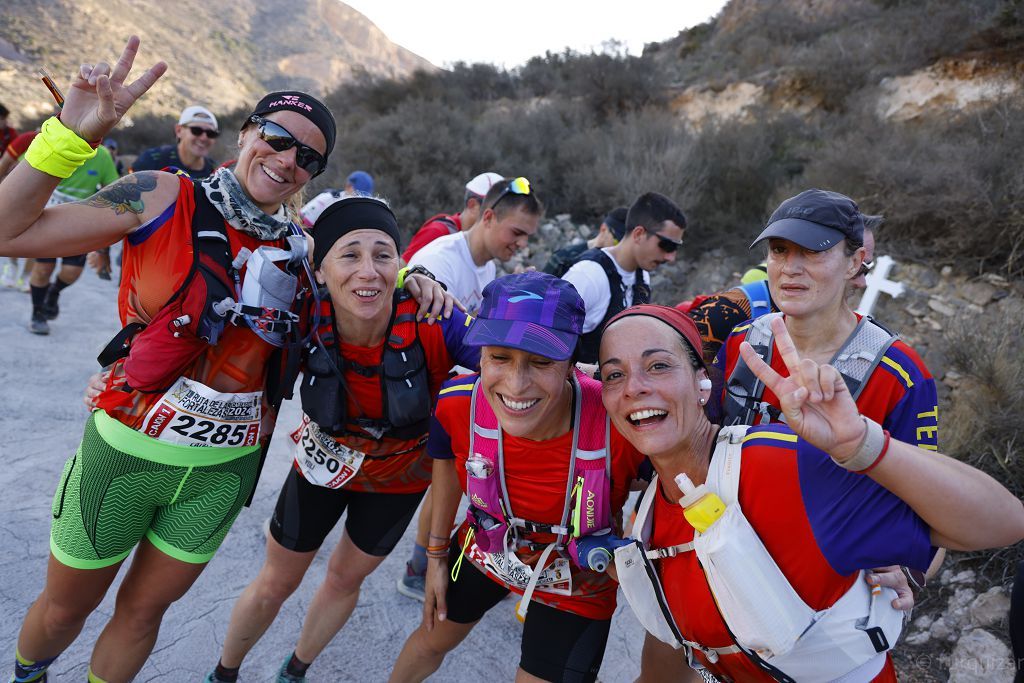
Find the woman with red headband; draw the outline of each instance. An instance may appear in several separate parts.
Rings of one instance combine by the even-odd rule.
[[[694,665],[726,680],[896,680],[889,653],[903,626],[903,614],[892,607],[890,591],[873,589],[860,579],[860,568],[894,563],[924,570],[938,546],[967,550],[1010,545],[1024,537],[1024,506],[996,481],[963,463],[891,438],[878,423],[861,415],[837,369],[800,356],[780,319],[770,326],[789,377],[774,371],[745,343],[740,351],[754,373],[780,400],[787,425],[719,427],[704,412],[712,390],[700,351],[702,342],[692,320],[675,309],[646,305],[624,311],[607,325],[600,350],[603,402],[615,427],[652,462],[657,476],[644,496],[634,528],[634,542],[614,551],[619,583],[642,624],[660,640],[685,649]]]

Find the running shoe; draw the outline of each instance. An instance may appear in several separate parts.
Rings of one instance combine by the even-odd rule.
[[[31,291],[29,280],[25,278],[18,278],[15,286],[20,292],[27,293]]]
[[[31,333],[39,335],[48,335],[50,331],[47,320],[42,314],[34,313],[28,327]]]
[[[48,672],[43,671],[40,677],[36,678],[18,678],[17,675],[12,675],[9,683],[47,683],[48,677]]]
[[[106,267],[96,272],[99,279],[107,281],[112,281],[112,273],[110,267]]]
[[[291,658],[290,653],[283,662],[279,670],[277,678],[275,683],[306,683],[306,676],[297,676],[287,673],[287,666]]]
[[[17,272],[17,268],[8,263],[3,266],[2,274],[0,272],[0,285],[10,288],[16,288],[18,283]]]
[[[53,320],[57,318],[59,314],[59,300],[60,292],[54,289],[51,285],[46,294],[44,302],[40,309],[44,317],[48,320]]]
[[[425,601],[425,574],[418,574],[413,571],[409,562],[407,562],[404,574],[398,580],[396,586],[399,593],[407,597],[423,602]]]

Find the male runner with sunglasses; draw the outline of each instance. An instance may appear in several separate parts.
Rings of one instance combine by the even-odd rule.
[[[562,277],[574,286],[586,305],[586,316],[577,360],[596,364],[601,332],[605,322],[622,310],[632,305],[650,302],[650,273],[662,264],[674,262],[686,225],[685,215],[673,201],[659,193],[649,192],[637,198],[628,211],[624,236],[615,246],[585,251],[579,259]]]
[[[161,170],[167,167],[179,168],[194,180],[205,178],[211,175],[217,164],[208,157],[220,132],[214,114],[204,107],[197,105],[192,105],[183,110],[174,128],[177,141],[175,145],[165,145],[144,150],[132,165],[131,172],[147,170]]]

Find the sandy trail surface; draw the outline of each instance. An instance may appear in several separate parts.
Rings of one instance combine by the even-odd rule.
[[[116,309],[116,283],[102,281],[88,268],[77,284],[62,293],[60,318],[52,322],[49,337],[35,336],[26,331],[31,309],[29,295],[0,288],[0,398],[0,480],[4,494],[0,499],[0,610],[5,616],[0,625],[0,650],[12,663],[18,631],[26,609],[42,587],[45,575],[52,496],[65,460],[75,452],[88,413],[80,398],[88,376],[98,368],[94,356],[119,328]],[[262,565],[265,541],[264,529],[290,462],[289,441],[283,433],[300,419],[296,400],[285,404],[276,436],[251,508],[244,509],[220,550],[188,594],[167,612],[156,647],[136,681],[199,682],[217,661],[233,602]],[[360,601],[348,624],[310,668],[309,681],[385,681],[400,647],[421,618],[421,604],[399,595],[394,588],[414,541],[412,527],[392,554],[364,584]],[[518,663],[521,626],[514,617],[514,600],[507,599],[491,610],[430,680],[435,681],[513,681]],[[273,681],[282,660],[294,647],[307,605],[325,572],[328,553],[340,536],[340,523],[309,570],[305,580],[243,664],[241,682]],[[630,681],[637,677],[641,628],[619,594],[620,600],[600,675],[601,681]],[[53,665],[51,681],[84,681],[93,642],[113,611],[116,582],[77,640]]]

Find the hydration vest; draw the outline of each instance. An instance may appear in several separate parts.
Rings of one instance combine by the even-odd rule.
[[[750,319],[756,319],[771,312],[771,299],[767,280],[760,280],[746,284],[742,284],[738,287],[746,296],[751,307]]]
[[[368,434],[377,441],[386,436],[398,439],[420,438],[428,432],[433,399],[424,349],[418,335],[416,316],[418,304],[404,289],[395,292],[391,318],[386,332],[380,365],[367,367],[343,358],[339,352],[334,320],[328,299],[321,301],[320,323],[306,360],[306,368],[300,388],[303,410],[321,430],[332,436],[356,435],[364,437]],[[346,369],[366,377],[380,377],[384,416],[381,420],[349,416],[347,410],[348,394],[344,377]]]
[[[581,382],[597,382],[575,370],[571,382],[574,393],[571,452],[562,515],[559,524],[541,523],[516,516],[510,501],[504,474],[503,433],[489,402],[479,399],[479,378],[473,388],[470,409],[473,419],[470,429],[469,457],[482,456],[490,465],[490,473],[485,477],[474,476],[467,470],[467,496],[470,502],[467,519],[478,547],[485,552],[508,554],[529,543],[520,537],[521,533],[551,533],[557,538],[546,547],[538,560],[520,606],[520,614],[524,616],[536,582],[548,558],[554,550],[562,556],[567,548],[570,561],[578,565],[575,545],[576,539],[611,529],[610,492],[610,422],[601,402],[600,391],[582,391]]]
[[[591,331],[582,335],[579,345],[578,360],[585,363],[597,363],[601,334],[605,324],[613,317],[626,308],[626,293],[622,278],[612,257],[600,249],[591,249],[584,252],[576,261],[592,261],[601,265],[609,283],[610,299],[606,312],[600,323]],[[632,289],[632,305],[646,304],[650,302],[651,293],[650,288],[644,281],[642,269],[636,268],[635,279]]]
[[[261,285],[274,278],[271,288],[277,290],[271,298],[285,305],[279,308],[268,306],[262,297],[254,305],[245,302],[239,268],[255,254],[244,248],[236,257],[231,255],[225,222],[199,185],[194,184],[195,207],[191,223],[193,262],[182,283],[149,323],[131,322],[115,335],[96,358],[103,367],[122,359],[126,382],[122,390],[156,393],[165,391],[178,380],[187,367],[211,346],[217,345],[227,325],[247,326],[269,344],[282,350],[268,369],[268,402],[276,408],[284,398],[290,397],[298,369],[302,333],[298,311],[303,310],[313,298],[313,289],[299,283],[299,276],[304,268],[308,271],[306,238],[300,229],[291,224],[292,234],[288,236],[289,251],[269,247],[289,260],[283,272],[261,256],[251,262],[259,264],[246,274],[246,289],[259,292]]]
[[[864,316],[830,362],[841,374],[855,402],[890,345],[899,337],[868,316]],[[762,400],[765,387],[740,356],[726,383],[723,424],[727,426],[734,425],[754,425],[783,420],[781,411]],[[773,335],[770,328],[771,321],[783,313],[776,312],[755,318],[750,324],[744,338],[763,361],[770,366],[773,347]]]
[[[722,498],[727,511],[703,533],[695,532],[694,541],[665,548],[650,548],[648,544],[653,525],[651,511],[659,484],[656,476],[643,496],[634,526],[634,543],[617,549],[615,557],[620,585],[641,623],[656,637],[676,648],[686,648],[692,664],[692,650],[700,651],[712,664],[724,656],[745,656],[777,681],[870,681],[885,666],[885,653],[894,646],[903,628],[903,613],[891,607],[895,592],[887,588],[875,590],[864,581],[862,570],[848,589],[831,607],[816,611],[801,600],[740,509],[738,493],[742,464],[742,443],[748,427],[724,427],[719,434],[705,484]],[[695,551],[721,616],[735,644],[724,648],[708,648],[683,636],[667,604],[661,582],[651,562]]]

